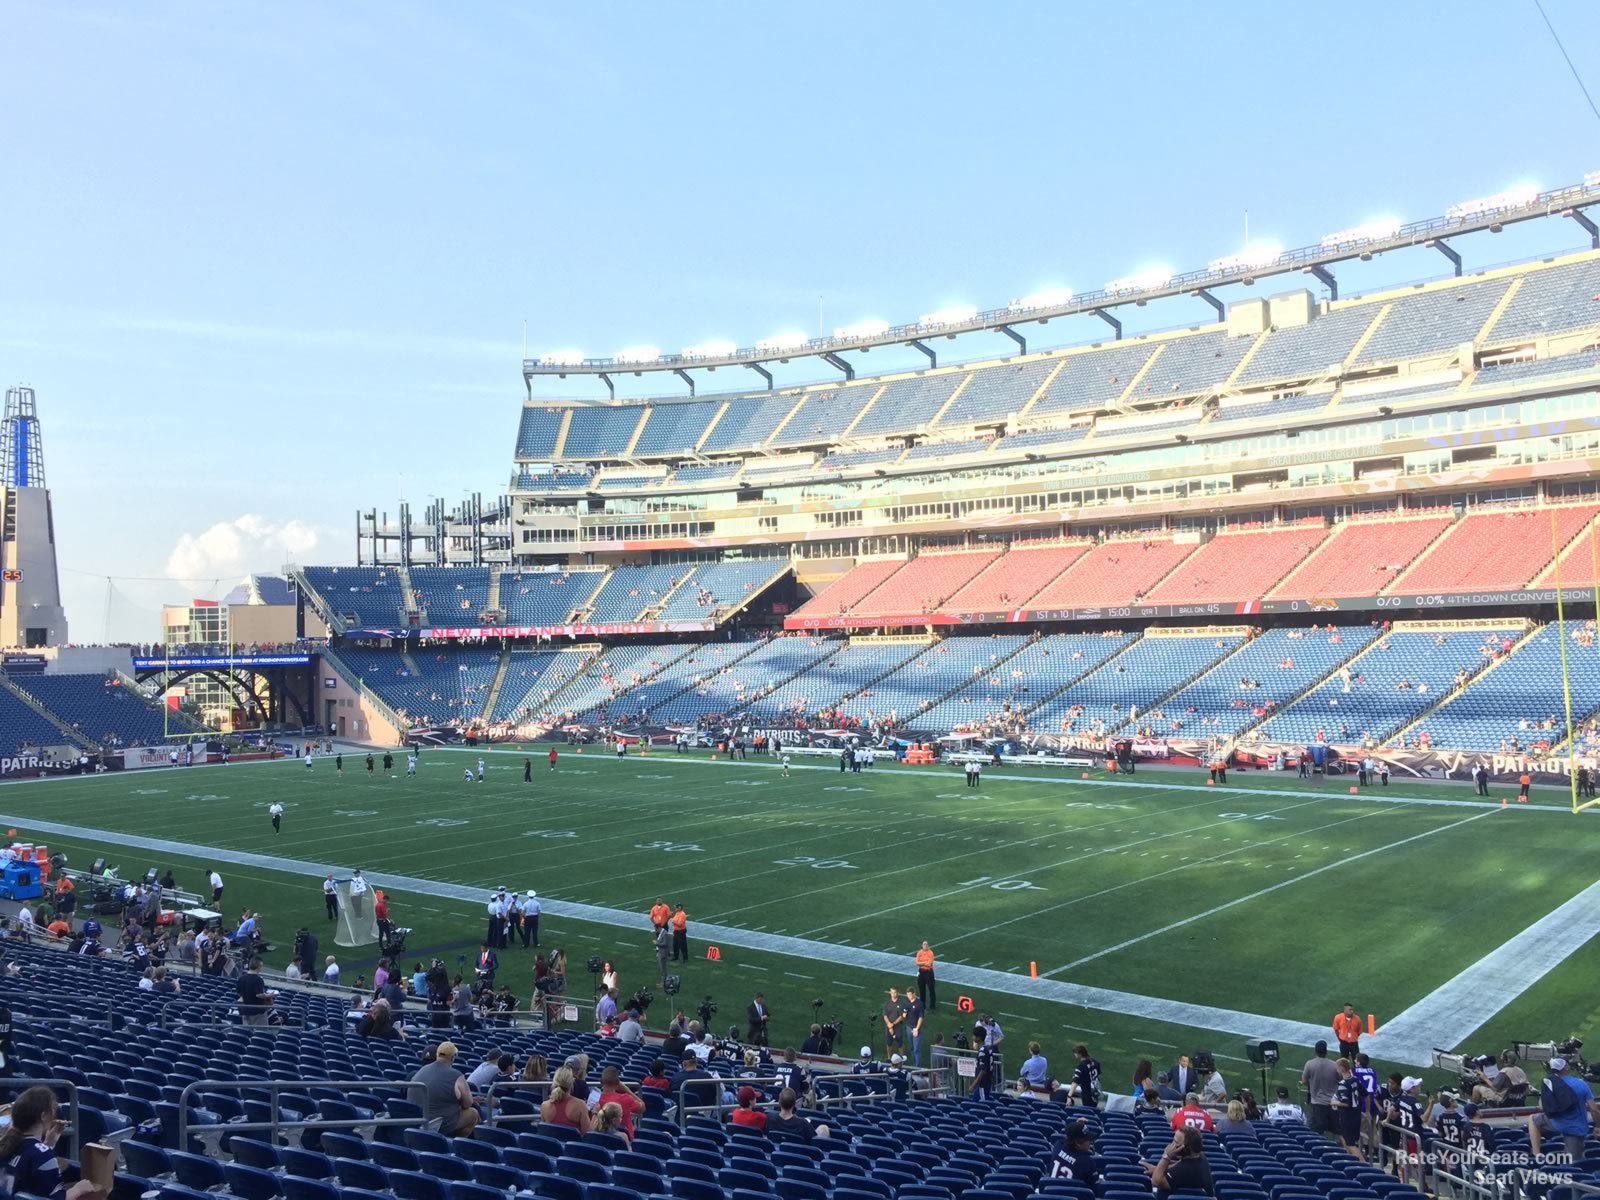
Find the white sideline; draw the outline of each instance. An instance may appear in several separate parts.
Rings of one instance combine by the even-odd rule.
[[[1362,1044],[1373,1053],[1400,1061],[1426,1063],[1434,1047],[1452,1050],[1462,1045],[1473,1033],[1600,932],[1600,885],[1598,881],[1538,920],[1394,1018]]]
[[[1105,989],[948,963],[938,970],[941,982],[1246,1037],[1268,1037],[1288,1045],[1309,1046],[1329,1032],[1321,1026],[1238,1011]],[[320,879],[347,868],[259,854],[0,814],[0,820],[18,828],[69,837],[83,838],[163,853]],[[744,929],[700,923],[695,926],[696,939],[715,945],[738,947],[902,976],[908,982],[915,978],[910,956],[869,950]],[[643,947],[648,939],[648,919],[645,914],[541,897],[547,914],[637,931]],[[365,876],[373,885],[452,900],[481,902],[485,888],[367,870]]]

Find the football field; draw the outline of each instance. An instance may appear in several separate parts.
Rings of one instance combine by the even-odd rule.
[[[544,907],[541,943],[567,949],[570,997],[587,1008],[589,955],[615,959],[625,995],[644,985],[658,991],[649,1023],[666,1022],[646,912],[658,895],[687,907],[692,955],[676,1004],[692,1011],[707,994],[719,1003],[718,1028],[739,1024],[754,991],[767,995],[775,1043],[798,1043],[816,1014],[843,1019],[848,1049],[884,1040],[875,1016],[888,987],[914,981],[913,951],[926,938],[938,953],[939,999],[928,1033],[956,1031],[958,995],[1002,1021],[1010,1063],[1032,1037],[1062,1066],[1074,1041],[1087,1041],[1117,1081],[1143,1056],[1162,1065],[1180,1051],[1208,1048],[1239,1072],[1247,1036],[1277,1037],[1293,1064],[1347,999],[1380,1022],[1369,1049],[1387,1063],[1423,1065],[1433,1045],[1495,1051],[1507,1040],[1585,1034],[1598,1011],[1586,969],[1600,918],[1590,814],[1575,817],[1555,790],[1522,805],[1478,800],[1469,785],[1394,785],[1349,795],[1348,785],[1256,772],[1210,788],[1200,772],[1146,769],[1133,778],[1047,774],[1024,768],[989,770],[974,791],[958,770],[885,765],[846,775],[827,759],[796,759],[788,778],[771,757],[738,762],[667,752],[627,758],[564,747],[552,772],[543,747],[488,751],[485,783],[461,778],[477,752],[425,750],[417,778],[368,776],[360,755],[346,755],[342,777],[329,759],[133,772],[19,783],[0,790],[0,817],[23,838],[66,850],[78,868],[104,852],[126,877],[172,865],[182,885],[199,891],[208,865],[224,876],[228,917],[255,908],[283,966],[297,925],[310,925],[335,952],[320,896],[322,875],[358,868],[389,892],[393,921],[413,928],[407,957],[470,961],[485,930],[484,905],[492,888],[537,889]],[[531,989],[532,950],[504,950],[500,978],[525,997]],[[375,948],[341,953],[346,983],[375,964]],[[276,800],[287,809],[276,836],[266,810]]]

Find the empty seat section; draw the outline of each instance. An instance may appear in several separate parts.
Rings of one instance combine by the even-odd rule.
[[[912,432],[919,426],[929,425],[967,377],[967,372],[956,372],[889,381],[873,402],[872,406],[851,431],[852,438]]]
[[[1338,744],[1382,743],[1449,694],[1459,676],[1469,679],[1483,669],[1503,640],[1520,638],[1522,630],[1509,627],[1503,630],[1395,630],[1380,639],[1368,652],[1348,664],[1348,678],[1336,673],[1264,724],[1263,735],[1270,740],[1306,744],[1321,740]]]
[[[1338,368],[1382,309],[1379,304],[1367,302],[1354,304],[1315,316],[1305,325],[1272,330],[1235,379],[1235,387],[1282,380],[1310,378]]]
[[[653,405],[634,447],[634,455],[641,457],[656,455],[682,455],[693,451],[722,404],[720,400],[681,403],[657,403]]]
[[[15,675],[10,680],[36,699],[59,719],[98,744],[114,739],[125,745],[160,743],[168,733],[167,714],[160,708],[123,685],[117,677],[100,674],[70,674],[66,675]],[[59,744],[68,740],[60,731],[53,729],[45,744]]]
[[[1552,358],[1513,362],[1481,368],[1473,377],[1468,387],[1469,392],[1515,386],[1534,381],[1595,372],[1600,369],[1600,352],[1586,351]]]
[[[40,747],[48,745],[58,745],[68,741],[68,737],[50,720],[8,690],[0,689],[0,748],[8,755],[25,746]]]
[[[1008,435],[999,442],[998,453],[1010,454],[1036,450],[1064,448],[1085,439],[1094,427],[1086,422],[1057,428],[1024,430]]]
[[[447,653],[424,647],[407,656],[396,649],[346,647],[342,652],[345,661],[360,674],[364,686],[375,692],[399,714],[417,724],[464,722],[481,716],[487,692],[498,668],[499,652],[483,650],[453,650]]]
[[[1123,651],[1027,714],[1027,725],[1037,733],[1100,736],[1126,723],[1131,706],[1143,712],[1162,696],[1222,659],[1243,641],[1242,633],[1175,636],[1152,630]]]
[[[684,690],[698,687],[762,644],[752,640],[733,642],[711,642],[692,647],[687,654],[660,670],[655,677],[627,688],[608,708],[614,718],[649,715],[660,716],[659,706]]]
[[[522,460],[546,461],[553,457],[556,442],[566,409],[525,406],[521,411],[515,457]]]
[[[683,563],[616,567],[583,611],[583,622],[596,625],[630,623],[640,620],[643,613],[662,604],[670,591],[691,574],[693,568]]]
[[[1553,559],[1552,545],[1567,546],[1597,512],[1591,505],[1560,508],[1473,512],[1456,522],[1411,569],[1400,576],[1391,590],[1402,595],[1442,591],[1480,590],[1486,588],[1521,588],[1538,576]],[[1552,542],[1552,512],[1556,531]]]
[[[997,559],[998,552],[984,553],[924,554],[914,559],[856,606],[854,611],[859,615],[919,614],[935,612],[944,601]]]
[[[1128,539],[1102,543],[1083,555],[1060,576],[1031,599],[1025,607],[1032,612],[1058,608],[1131,604],[1196,550],[1196,544],[1163,540],[1138,540]]]
[[[1260,597],[1292,570],[1327,536],[1327,528],[1319,525],[1218,534],[1146,595],[1147,602],[1177,604],[1219,602]]]
[[[1388,312],[1351,366],[1362,366],[1446,353],[1466,342],[1473,341],[1511,284],[1510,278],[1499,278],[1421,291],[1393,299]]]
[[[673,476],[673,482],[683,484],[702,484],[716,482],[730,481],[737,475],[744,464],[742,460],[681,467],[676,470]]]
[[[748,654],[693,683],[687,691],[658,706],[656,716],[665,721],[692,721],[703,716],[727,714],[738,710],[795,676],[811,668],[844,646],[844,641],[811,637],[784,636],[768,640]]]
[[[927,642],[852,642],[805,673],[753,701],[747,710],[753,718],[765,720],[808,717],[829,710],[841,700],[859,691],[881,676],[900,667],[927,649]]]
[[[993,665],[980,662],[971,679],[942,701],[921,710],[904,722],[911,730],[937,736],[956,730],[999,731],[1006,714],[1031,708],[1062,687],[1097,667],[1132,640],[1133,634],[1054,634],[1031,642],[1010,658]]]
[[[573,679],[592,655],[588,650],[537,651],[519,649],[511,652],[510,663],[493,711],[488,718],[491,722],[528,719],[545,711],[562,687]]]
[[[943,641],[854,697],[840,708],[845,715],[862,719],[893,717],[896,724],[907,725],[919,713],[931,707],[933,701],[988,670],[996,669],[1001,662],[1028,644],[1029,635],[999,635],[990,637],[957,637]]]
[[[1452,523],[1447,515],[1422,518],[1347,522],[1335,527],[1331,536],[1302,567],[1280,583],[1270,594],[1273,598],[1294,599],[1376,595],[1411,564],[1423,550]]]
[[[565,624],[574,610],[584,603],[600,584],[603,571],[596,570],[502,572],[500,579],[499,603],[510,626],[544,626]]]
[[[321,599],[321,606],[340,620],[355,627],[392,628],[401,624],[405,600],[398,573],[393,569],[378,567],[304,567],[301,573],[314,596]]]
[[[447,627],[480,625],[480,615],[488,606],[490,580],[488,567],[412,567],[409,572],[410,582],[418,605],[428,622]]]
[[[1222,330],[1176,338],[1162,343],[1162,351],[1138,383],[1129,399],[1135,401],[1194,394],[1214,389],[1225,383],[1254,341],[1249,337],[1232,337]]]
[[[921,442],[907,450],[900,461],[901,465],[915,463],[932,465],[943,459],[954,459],[984,453],[996,444],[996,440],[992,435],[948,441]]]
[[[644,410],[643,406],[632,405],[621,407],[601,406],[574,408],[560,457],[570,460],[587,460],[621,457],[627,449]]]
[[[605,706],[687,654],[694,647],[672,644],[627,644],[609,647],[574,677],[569,687],[554,699],[553,707],[563,713],[574,715]]]
[[[1137,725],[1158,736],[1194,738],[1231,737],[1267,717],[1365,647],[1378,635],[1376,628],[1358,625],[1331,633],[1324,630],[1269,630],[1251,641],[1221,664],[1137,718]]]
[[[796,615],[809,618],[841,616],[852,612],[872,592],[907,564],[903,559],[861,561],[799,609]]]
[[[1015,608],[1024,604],[1091,548],[1089,542],[1044,547],[1013,549],[992,563],[944,602],[943,607],[949,611],[978,612]]]
[[[1118,398],[1154,352],[1154,344],[1141,342],[1119,343],[1063,356],[1062,367],[1025,415],[1030,420],[1052,414],[1101,409]]]
[[[730,400],[726,410],[712,428],[700,448],[702,454],[753,449],[765,444],[775,430],[797,403],[798,397],[794,392],[750,398]]]
[[[1520,287],[1496,320],[1485,340],[1489,344],[1502,344],[1600,326],[1600,259],[1592,258],[1585,261],[1531,270],[1524,274]]]
[[[935,427],[945,429],[973,424],[1003,421],[1010,413],[1019,413],[1029,402],[1056,366],[1056,359],[1043,359],[1027,363],[1007,364],[973,370],[971,380],[939,418]]]
[[[881,385],[874,382],[832,390],[807,392],[793,415],[770,441],[773,447],[790,447],[828,443],[838,440]]]
[[[1418,739],[1425,730],[1432,748],[1498,750],[1515,738],[1522,751],[1556,747],[1565,737],[1564,700],[1558,626],[1550,625],[1538,631],[1514,649],[1510,655],[1484,671],[1461,692],[1424,717],[1421,724],[1410,736]],[[1600,671],[1593,631],[1576,624],[1568,627],[1568,674],[1574,718],[1600,710]]]
[[[788,562],[783,559],[752,559],[698,565],[685,583],[671,594],[657,618],[664,621],[721,620],[733,609],[746,603],[788,570]]]
[[[1272,399],[1222,405],[1215,411],[1208,424],[1208,428],[1223,424],[1264,421],[1302,414],[1312,414],[1327,407],[1331,398],[1327,392],[1286,394]]]

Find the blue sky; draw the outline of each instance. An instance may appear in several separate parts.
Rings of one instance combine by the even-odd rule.
[[[84,641],[106,630],[106,575],[115,576],[109,635],[154,637],[157,603],[220,592],[242,571],[302,561],[350,562],[356,508],[504,487],[517,414],[523,321],[533,350],[752,341],[785,329],[838,325],[873,316],[902,321],[953,302],[991,306],[1050,284],[1090,288],[1154,261],[1185,269],[1242,248],[1245,210],[1255,238],[1295,246],[1381,214],[1412,219],[1521,181],[1554,187],[1600,168],[1600,131],[1531,4],[1026,4],[593,5],[360,3],[243,5],[0,1],[0,380],[38,389],[69,617]],[[1545,0],[1580,72],[1600,90],[1600,28],[1585,0]],[[1466,243],[1470,266],[1579,246],[1576,227],[1555,225]],[[1348,273],[1346,291],[1440,273],[1443,260],[1420,251]],[[1035,330],[1035,345],[1090,340],[1104,331],[1090,318]],[[1185,301],[1141,313],[1147,325],[1189,324],[1210,310]],[[1002,345],[972,338],[958,358],[997,353]],[[862,370],[896,364],[875,353]]]

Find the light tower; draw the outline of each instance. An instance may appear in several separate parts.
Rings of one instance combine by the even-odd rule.
[[[0,429],[0,484],[4,489],[3,513],[0,517],[0,646],[31,647],[63,646],[68,641],[67,621],[61,603],[50,495],[46,485],[40,432],[33,389],[19,386],[7,390],[4,419]]]

